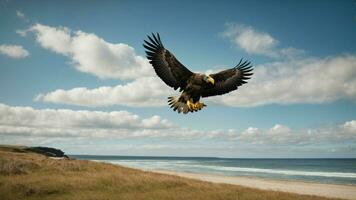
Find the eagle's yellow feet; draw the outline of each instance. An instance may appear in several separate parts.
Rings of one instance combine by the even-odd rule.
[[[188,107],[191,112],[200,110],[205,106],[207,106],[203,103],[198,102],[194,103],[192,101],[188,100],[186,104],[187,104]]]
[[[190,111],[194,110],[194,103],[192,103],[189,99],[186,103]]]
[[[195,109],[197,110],[201,110],[205,105],[205,104],[200,102],[196,102],[194,105]]]

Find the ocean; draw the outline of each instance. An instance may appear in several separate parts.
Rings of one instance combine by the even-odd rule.
[[[230,176],[242,176],[281,180],[295,180],[309,182],[356,185],[356,159],[251,159],[229,158],[201,157],[159,157],[125,156],[107,156],[85,155],[71,155],[72,158],[87,160],[91,160],[116,164],[129,167],[147,170],[164,170],[221,175]]]

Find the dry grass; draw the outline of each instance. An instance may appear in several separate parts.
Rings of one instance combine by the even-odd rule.
[[[108,164],[86,161],[65,159],[59,160],[52,159],[38,154],[22,151],[21,148],[9,147],[4,148],[0,146],[0,200],[27,199],[53,199],[84,200],[82,199],[95,200],[100,199],[107,200],[111,199],[136,200],[158,200],[156,199],[183,200],[208,200],[212,199],[219,200],[250,200],[254,199],[262,200],[266,199],[285,200],[297,199],[308,200],[321,200],[326,198],[278,192],[260,190],[225,184],[216,184],[173,176],[147,172]]]

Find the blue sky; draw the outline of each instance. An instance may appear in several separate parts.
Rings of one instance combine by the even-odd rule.
[[[91,154],[202,156],[243,157],[356,157],[356,45],[356,6],[353,1],[203,1],[192,2],[188,1],[169,2],[165,1],[66,1],[62,2],[18,1],[0,1],[0,94],[0,137],[5,144],[46,145],[61,148],[68,153]],[[255,68],[255,75],[251,81],[236,91],[224,96],[202,100],[209,106],[198,113],[182,115],[173,112],[166,104],[166,97],[179,94],[158,80],[144,56],[143,39],[152,32],[159,32],[165,46],[187,67],[194,71],[206,72],[215,71],[234,66],[242,57],[251,61]]]

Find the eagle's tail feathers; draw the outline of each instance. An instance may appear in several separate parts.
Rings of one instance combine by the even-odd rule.
[[[183,102],[179,101],[179,97],[168,97],[168,102],[171,108],[173,108],[173,110],[178,112],[179,113],[184,112],[182,113],[187,114],[190,110],[187,104]]]

